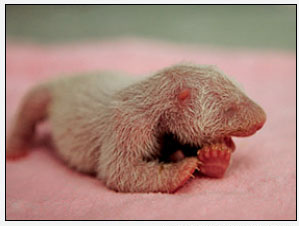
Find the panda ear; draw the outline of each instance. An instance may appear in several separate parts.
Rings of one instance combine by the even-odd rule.
[[[187,88],[183,89],[179,92],[178,97],[179,101],[183,101],[190,97],[191,93],[191,92],[190,88]]]

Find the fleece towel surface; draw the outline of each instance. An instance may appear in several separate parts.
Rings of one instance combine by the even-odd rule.
[[[147,194],[118,193],[106,188],[102,182],[91,176],[78,173],[70,169],[55,157],[52,150],[42,145],[33,148],[29,155],[19,160],[6,162],[6,219],[108,219],[112,220],[133,219],[199,220],[250,219],[296,219],[296,107],[296,53],[272,51],[224,50],[185,46],[139,40],[121,40],[100,43],[59,46],[42,46],[29,44],[7,43],[6,56],[7,69],[6,80],[6,120],[8,130],[11,125],[14,113],[24,93],[35,84],[53,77],[74,73],[106,70],[123,71],[137,76],[150,73],[167,66],[181,62],[191,62],[201,64],[214,64],[231,77],[236,79],[242,85],[249,96],[263,107],[267,114],[267,121],[264,128],[251,137],[234,139],[237,148],[232,157],[232,162],[223,179],[213,179],[197,176],[174,194],[151,193]]]

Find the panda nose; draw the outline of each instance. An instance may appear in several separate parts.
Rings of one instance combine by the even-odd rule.
[[[261,124],[256,125],[256,130],[259,130],[263,127],[264,123],[259,123]]]

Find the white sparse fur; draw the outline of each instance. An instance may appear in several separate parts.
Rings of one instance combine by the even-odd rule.
[[[50,102],[47,106],[47,114],[51,124],[54,143],[59,154],[69,165],[82,172],[95,173],[109,187],[118,191],[133,192],[172,192],[184,183],[197,166],[198,162],[196,157],[185,158],[177,163],[161,163],[157,161],[144,161],[144,158],[149,158],[159,152],[159,144],[156,138],[163,133],[170,132],[176,135],[180,142],[201,145],[205,143],[211,143],[226,136],[247,136],[253,134],[265,122],[265,112],[251,100],[226,76],[213,66],[185,65],[177,65],[164,69],[149,77],[143,78],[124,77],[112,74],[88,75],[60,79],[40,86],[43,91],[49,94]],[[7,150],[8,154],[16,152],[16,140],[12,137]],[[179,99],[180,93],[187,91],[187,98]],[[19,128],[18,122],[14,130]],[[19,115],[23,114],[22,108]]]

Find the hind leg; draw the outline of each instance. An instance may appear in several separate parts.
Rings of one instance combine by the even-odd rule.
[[[27,94],[24,98],[16,115],[14,122],[7,140],[6,147],[6,158],[12,159],[20,157],[26,154],[31,144],[33,138],[36,125],[38,122],[46,118],[47,114],[47,108],[51,98],[49,91],[46,87],[42,86],[38,86],[31,90]]]

